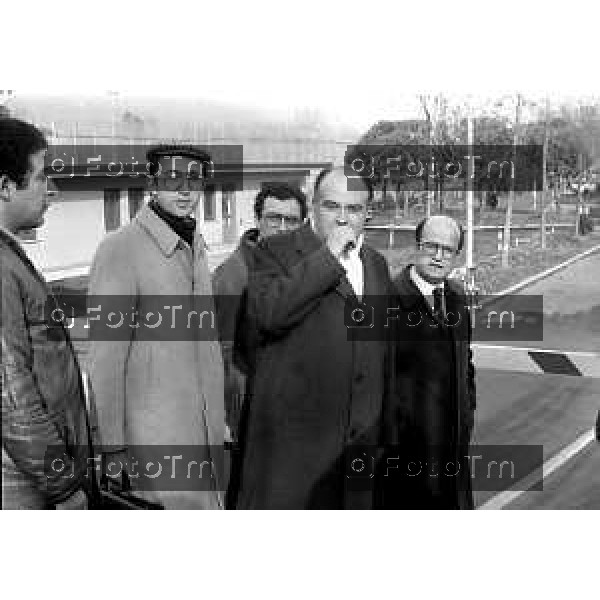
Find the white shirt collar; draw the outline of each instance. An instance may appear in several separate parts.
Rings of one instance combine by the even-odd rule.
[[[440,284],[434,285],[422,278],[418,273],[414,265],[412,265],[410,269],[410,276],[412,280],[418,288],[422,295],[426,297],[432,297],[435,288],[444,289],[444,281]]]
[[[355,247],[352,250],[348,251],[348,255],[351,256],[358,256],[362,247],[364,239],[364,234],[360,234],[356,241]]]
[[[363,264],[359,254],[363,244],[364,236],[361,234],[357,239],[355,247],[351,250],[341,255],[339,259],[346,272],[346,276],[354,291],[358,298],[362,297],[364,289],[364,283]]]

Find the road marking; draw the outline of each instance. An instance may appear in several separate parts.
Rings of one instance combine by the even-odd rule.
[[[595,427],[580,436],[572,443],[563,449],[543,464],[542,468],[543,480],[547,479],[551,474],[564,465],[582,451],[588,446],[596,441],[596,434]],[[477,510],[500,510],[513,502],[528,490],[523,489],[518,490],[507,490],[498,494],[480,506]],[[518,484],[522,488],[527,487],[527,478]],[[531,481],[532,486],[536,481]]]
[[[528,354],[533,361],[546,373],[559,374],[571,376],[582,376],[583,374],[574,362],[566,354],[558,353],[528,352]]]
[[[542,374],[554,374],[600,378],[600,353],[588,352],[551,350],[516,346],[505,346],[478,344],[472,344],[473,360],[476,368]]]
[[[541,353],[545,352],[550,353],[565,353],[565,351],[555,349],[546,349],[531,347],[512,346],[502,345],[491,345],[478,343],[474,343],[471,347],[480,348],[502,350],[513,350],[517,349],[529,352],[537,352]],[[584,351],[566,351],[570,355],[586,357],[598,357],[599,353]]]

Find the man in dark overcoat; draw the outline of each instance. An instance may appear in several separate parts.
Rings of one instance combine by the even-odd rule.
[[[471,338],[470,314],[462,286],[448,278],[462,247],[463,233],[455,221],[447,216],[435,216],[424,220],[417,226],[415,263],[407,266],[394,281],[400,326],[395,337],[393,377],[394,402],[388,404],[385,416],[386,430],[385,442],[399,446],[394,454],[401,458],[388,473],[394,473],[384,484],[383,508],[444,509],[472,509],[473,505],[468,455],[476,405],[475,373],[470,346]],[[386,461],[393,455],[389,452]]]
[[[332,509],[373,507],[373,494],[369,484],[356,486],[353,476],[369,479],[367,471],[347,469],[347,450],[352,447],[372,447],[380,442],[382,407],[386,397],[389,372],[387,344],[383,340],[348,341],[348,307],[361,301],[369,305],[369,297],[382,297],[392,292],[386,259],[363,242],[363,225],[372,191],[366,183],[364,189],[349,191],[343,171],[323,171],[316,180],[313,203],[314,228],[307,224],[294,231],[266,239],[255,268],[249,277],[247,315],[259,337],[248,382],[241,438],[243,460],[237,509]]]

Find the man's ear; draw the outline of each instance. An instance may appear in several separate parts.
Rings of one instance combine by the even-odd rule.
[[[2,175],[4,176],[0,176],[0,199],[4,202],[11,202],[11,196],[15,189],[14,183],[10,181],[6,175]]]

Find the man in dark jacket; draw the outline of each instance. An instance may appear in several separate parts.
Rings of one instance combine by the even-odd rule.
[[[225,402],[226,420],[234,439],[238,438],[246,380],[252,360],[252,350],[256,342],[248,328],[243,326],[243,313],[245,309],[248,272],[253,269],[257,253],[261,252],[262,241],[276,234],[297,229],[307,218],[307,203],[305,194],[295,186],[280,182],[264,183],[255,200],[254,210],[258,227],[248,230],[243,234],[237,249],[213,273],[213,284],[225,374]],[[235,508],[240,468],[238,456],[234,454],[226,503],[229,508]]]
[[[235,435],[245,388],[245,379],[248,369],[246,352],[241,348],[242,338],[246,340],[247,336],[238,336],[236,349],[236,330],[244,304],[249,272],[254,266],[256,252],[260,252],[261,242],[271,236],[300,227],[307,217],[307,203],[305,194],[298,188],[290,184],[278,182],[268,182],[263,184],[255,200],[254,211],[258,227],[245,231],[237,248],[213,273],[213,288],[218,316],[219,330],[223,355],[226,380],[226,395],[225,400],[227,422]]]
[[[382,410],[386,389],[388,361],[387,345],[384,341],[349,342],[345,311],[346,305],[389,294],[391,284],[385,258],[363,243],[362,232],[371,191],[366,184],[364,189],[349,192],[343,171],[323,171],[316,180],[314,199],[315,232],[308,223],[294,231],[268,238],[249,277],[246,317],[259,336],[254,365],[249,378],[246,402],[247,414],[242,435],[243,462],[237,509],[310,509],[373,508],[372,489],[351,486],[346,461],[350,446],[370,446],[379,443]]]
[[[31,125],[12,118],[0,118],[0,240],[2,312],[1,316],[2,368],[2,508],[7,509],[87,508],[87,498],[83,488],[88,466],[88,441],[85,414],[85,401],[79,367],[67,332],[59,319],[49,329],[50,303],[54,301],[43,277],[28,258],[15,234],[22,230],[33,229],[43,224],[47,201],[44,161],[46,142],[42,133]]]
[[[384,507],[388,508],[441,509],[473,509],[468,453],[475,411],[475,376],[470,347],[471,335],[470,316],[463,290],[448,278],[462,247],[463,232],[452,218],[434,215],[418,224],[416,231],[417,250],[415,264],[407,266],[394,281],[398,303],[405,326],[396,335],[394,370],[395,403],[390,404],[385,418],[388,436],[385,441],[400,445],[402,460],[398,466],[402,476],[386,482]]]

